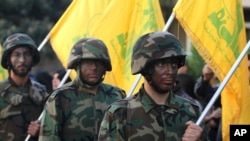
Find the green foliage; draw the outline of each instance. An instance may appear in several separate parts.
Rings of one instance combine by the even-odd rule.
[[[1,0],[0,11],[0,39],[1,43],[6,36],[13,33],[20,32],[29,34],[35,41],[38,46],[42,42],[49,32],[54,25],[71,2],[71,0]],[[52,57],[55,56],[51,48],[50,44],[47,43],[41,51],[41,54]]]
[[[203,66],[205,62],[204,61],[202,57],[201,57],[193,45],[192,44],[191,50],[191,54],[188,56],[187,56],[189,71],[189,73],[193,75],[196,79],[201,75]]]

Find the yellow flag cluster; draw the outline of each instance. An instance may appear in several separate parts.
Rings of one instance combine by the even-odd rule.
[[[242,0],[223,0],[219,1],[215,0],[179,0],[173,10],[177,19],[181,25],[199,53],[212,69],[221,82],[223,80],[231,68],[246,44],[246,35],[243,15]],[[229,124],[250,124],[250,99],[249,86],[247,62],[247,58],[245,57],[223,90],[222,95],[222,132],[224,141],[229,141]]]
[[[152,31],[161,31],[164,26],[164,22],[160,7],[158,0],[74,0],[51,31],[51,36],[50,40],[53,48],[65,68],[66,66],[68,57],[73,44],[82,37],[94,37],[103,40],[109,49],[113,71],[107,73],[105,79],[106,83],[112,84],[124,89],[126,92],[130,88],[136,76],[132,76],[130,68],[132,46],[138,37]],[[75,78],[75,72],[70,76]]]

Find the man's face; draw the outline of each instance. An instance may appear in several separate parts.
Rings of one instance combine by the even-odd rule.
[[[10,62],[12,66],[12,69],[15,74],[20,76],[24,76],[28,75],[29,71],[31,70],[32,62],[32,54],[31,50],[27,47],[26,47],[20,46],[22,47],[18,47],[13,50],[10,55]]]
[[[56,72],[53,76],[52,82],[52,86],[53,90],[57,89],[60,84],[61,80],[59,78],[59,74],[57,73]]]
[[[80,71],[81,69],[81,77],[82,77],[81,79],[86,83],[90,85],[96,85],[96,83],[98,83],[104,74],[106,70],[106,68],[103,63],[103,62],[96,60],[83,60],[81,64]]]
[[[158,87],[158,89],[164,93],[170,91],[173,87],[175,83],[176,79],[176,77],[178,69],[177,60],[169,59],[165,59],[156,62],[154,68],[154,73],[152,74],[152,78],[154,85]]]

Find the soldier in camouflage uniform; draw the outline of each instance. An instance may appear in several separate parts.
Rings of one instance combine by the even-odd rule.
[[[48,95],[44,86],[30,79],[29,74],[33,66],[39,63],[40,57],[37,47],[32,39],[28,35],[21,33],[16,33],[7,37],[3,43],[3,52],[1,58],[1,63],[2,67],[8,70],[9,76],[8,78],[0,82],[0,141],[23,141],[28,134],[32,134],[30,140],[38,140],[39,123],[36,121],[42,112],[45,102]]]
[[[111,63],[107,48],[105,44],[101,40],[93,38],[83,38],[74,45],[69,56],[67,68],[76,70],[77,76],[74,80],[65,84],[60,88],[56,89],[51,95],[45,108],[45,113],[42,119],[39,141],[57,141],[61,140],[66,141],[96,141],[101,121],[102,121],[106,108],[112,103],[117,100],[121,100],[125,97],[125,93],[122,89],[103,83],[104,78],[106,71],[112,71]]]
[[[153,32],[144,35],[139,38],[134,46],[132,56],[132,74],[136,74],[141,73],[145,80],[138,93],[129,98],[113,103],[108,109],[101,124],[98,139],[100,141],[181,141],[179,140],[188,141],[198,141],[202,133],[202,128],[193,123],[198,119],[200,113],[197,106],[194,105],[187,100],[175,95],[172,90],[177,72],[178,68],[184,64],[185,57],[185,53],[180,43],[175,36],[167,32]]]

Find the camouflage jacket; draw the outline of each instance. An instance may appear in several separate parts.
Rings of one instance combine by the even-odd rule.
[[[1,93],[0,98],[0,141],[23,141],[27,136],[27,129],[30,122],[33,121],[37,120],[40,114],[42,113],[46,98],[48,97],[48,94],[44,86],[32,80],[30,80],[28,84],[26,86],[22,87],[17,86],[9,79],[7,79],[0,82],[0,89]],[[37,138],[30,138],[30,141],[33,140],[37,140]]]
[[[80,80],[77,79],[64,85],[60,88],[53,92],[46,105],[45,111],[44,115],[42,119],[42,123],[40,133],[39,141],[60,141],[58,140],[67,141],[93,141],[97,140],[98,133],[101,121],[104,115],[105,111],[110,104],[117,100],[123,99],[125,96],[125,92],[118,88],[107,84],[101,83],[99,88],[97,94],[89,93],[83,88]]]
[[[112,104],[108,109],[102,121],[98,137],[98,141],[180,141],[183,134],[186,128],[185,123],[190,120],[195,122],[199,116],[199,112],[198,107],[192,104],[188,101],[182,98],[171,93],[165,105],[157,105],[148,95],[142,87],[138,93],[134,95],[133,99],[123,100],[119,101]]]

